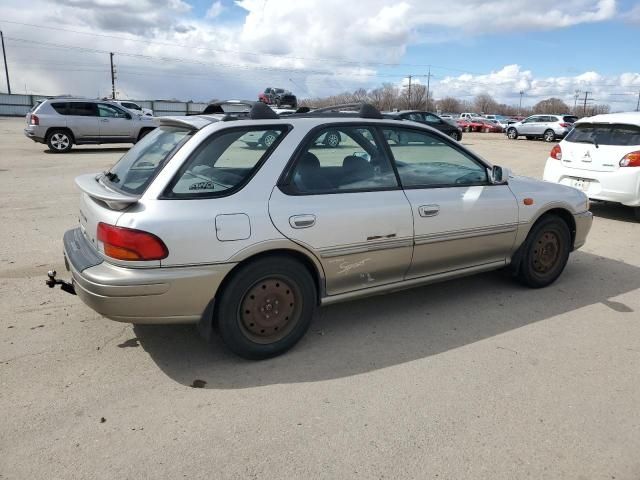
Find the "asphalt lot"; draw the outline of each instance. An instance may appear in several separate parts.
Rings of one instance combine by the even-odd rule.
[[[190,326],[138,327],[104,320],[74,297],[44,287],[45,272],[52,267],[63,273],[62,233],[76,224],[78,196],[72,181],[76,175],[102,170],[114,163],[127,147],[79,147],[64,155],[48,154],[45,146],[28,141],[22,133],[24,119],[0,118],[0,479],[258,478],[263,479],[317,478],[560,479],[639,479],[640,475],[640,229],[631,212],[618,207],[594,207],[595,222],[586,246],[572,255],[566,271],[557,283],[543,290],[527,290],[497,272],[322,309],[306,337],[289,354],[259,363],[243,361],[225,352],[217,340],[209,347]],[[550,144],[523,140],[510,141],[500,134],[466,134],[463,142],[492,162],[512,168],[516,172],[540,178]]]

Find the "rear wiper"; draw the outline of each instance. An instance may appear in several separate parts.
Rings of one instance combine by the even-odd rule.
[[[595,139],[591,140],[586,140],[576,140],[573,142],[580,143],[587,143],[592,144],[597,148],[599,148],[599,145]]]
[[[109,171],[105,171],[104,173],[103,171],[104,176],[110,181],[114,183],[118,183],[119,182],[119,178],[117,174],[114,173]]]

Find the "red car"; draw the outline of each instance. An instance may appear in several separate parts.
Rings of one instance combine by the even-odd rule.
[[[489,133],[503,133],[503,128],[496,122],[491,120],[485,119],[474,119],[483,125],[478,131]]]
[[[458,125],[463,131],[468,132],[480,131],[485,126],[480,122],[476,119],[458,119],[457,122]]]

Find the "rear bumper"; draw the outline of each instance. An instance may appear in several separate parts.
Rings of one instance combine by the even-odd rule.
[[[633,207],[640,206],[640,168],[635,167],[621,168],[617,170],[608,172],[602,172],[566,167],[559,161],[552,159],[548,159],[544,168],[543,180],[571,186],[574,179],[582,179],[589,180],[589,186],[585,192],[591,199],[618,203]]]
[[[65,235],[64,249],[65,263],[71,274],[76,293],[86,305],[107,318],[118,321],[143,324],[195,323],[200,320],[207,306],[214,297],[222,281],[235,264],[228,264],[182,267],[128,268],[117,266],[104,261],[89,267],[83,260],[83,254],[96,255],[95,249],[81,236],[75,235],[75,244],[71,244],[71,235]]]
[[[40,143],[45,143],[45,138],[34,128],[32,128],[28,127],[24,129],[24,133],[27,138],[29,138],[34,141]]]
[[[576,250],[580,248],[585,244],[587,236],[591,228],[593,220],[593,216],[591,212],[587,211],[582,213],[574,215],[576,227],[575,237],[574,242],[573,249]]]

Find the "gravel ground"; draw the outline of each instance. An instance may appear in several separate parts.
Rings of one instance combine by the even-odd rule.
[[[292,352],[278,358],[258,363],[243,361],[225,352],[217,340],[207,346],[190,326],[136,327],[103,319],[74,297],[44,287],[45,272],[52,267],[62,273],[62,233],[76,224],[78,194],[73,185],[75,175],[104,169],[117,160],[127,147],[80,147],[64,155],[52,155],[22,135],[23,119],[0,119],[0,479],[284,478],[591,479],[640,479],[640,226],[629,211],[616,207],[594,207],[595,222],[586,246],[572,255],[565,273],[555,285],[541,290],[526,290],[496,272],[322,309],[307,336]],[[540,178],[550,145],[541,142],[511,141],[498,134],[466,134],[463,142],[492,162],[510,167],[516,172]]]

